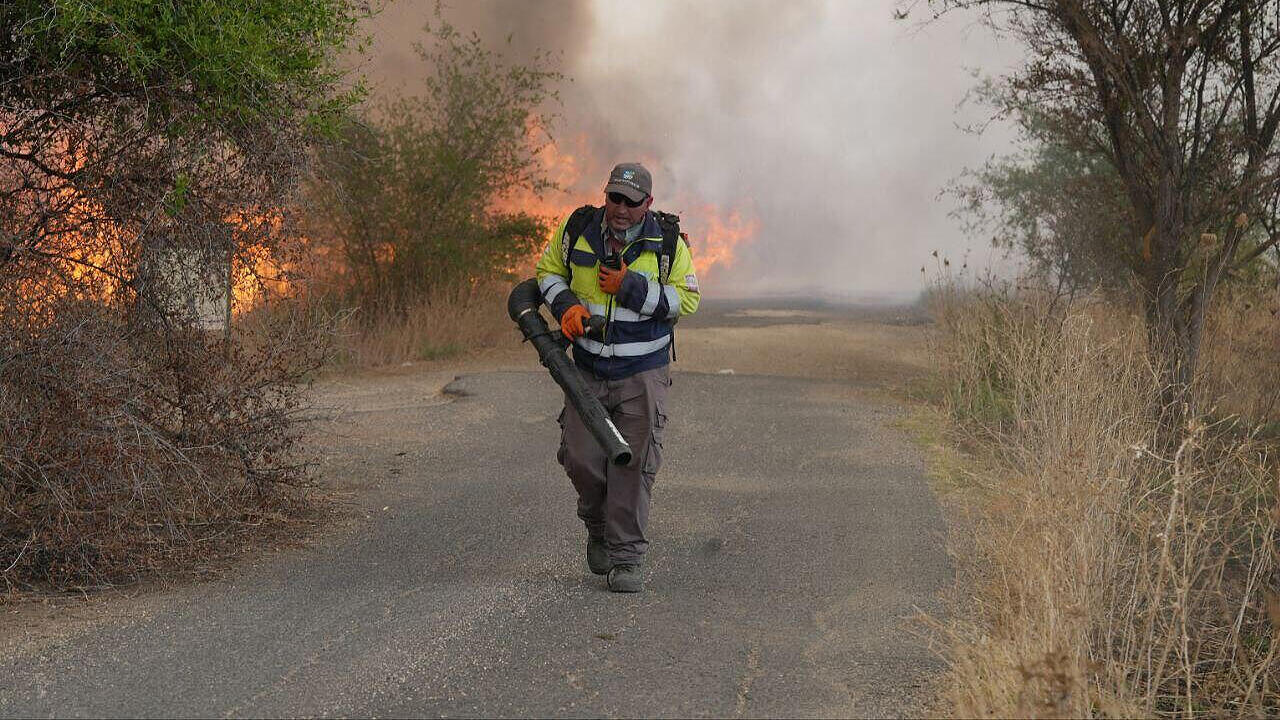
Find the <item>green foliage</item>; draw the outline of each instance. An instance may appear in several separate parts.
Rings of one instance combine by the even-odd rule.
[[[991,232],[993,245],[1018,252],[1028,261],[1031,273],[1070,292],[1093,289],[1126,292],[1145,264],[1143,240],[1133,229],[1136,223],[1121,180],[1106,154],[1067,144],[1040,126],[1034,113],[1021,117],[1025,126],[1021,151],[990,160],[979,169],[966,171],[950,188],[963,204],[956,214],[963,217],[970,232]],[[1240,240],[1240,256],[1252,258],[1233,273],[1231,280],[1274,278],[1275,258],[1259,251],[1269,236],[1260,224],[1249,228]],[[1192,253],[1186,262],[1182,283],[1189,287],[1204,279],[1206,253]]]
[[[322,157],[320,176],[312,187],[315,233],[339,249],[347,279],[347,291],[375,316],[379,310],[401,311],[436,291],[488,278],[530,255],[550,230],[545,219],[504,207],[504,202],[518,188],[536,191],[548,188],[535,157],[540,146],[532,129],[546,127],[551,119],[540,110],[556,97],[551,86],[561,75],[542,68],[539,60],[529,67],[503,65],[500,57],[482,47],[478,37],[463,37],[447,24],[427,28],[430,45],[418,51],[429,68],[423,95],[380,102]]]
[[[64,289],[67,275],[84,284],[99,281],[105,272],[114,282],[141,292],[141,284],[129,282],[141,263],[142,246],[200,244],[207,229],[236,215],[282,206],[294,188],[314,131],[336,132],[340,114],[359,98],[359,86],[346,86],[335,59],[366,11],[358,0],[199,0],[19,0],[0,4],[0,23],[7,43],[0,46],[0,271],[42,275]],[[86,256],[96,258],[94,272],[70,268]],[[244,246],[261,246],[265,239],[240,231]],[[37,259],[17,268],[11,261],[24,257]]]
[[[1035,106],[1018,102],[1005,85],[987,79],[973,93],[982,104],[996,108],[1019,124],[1021,150],[989,161],[977,170],[968,170],[951,185],[951,192],[962,202],[957,212],[972,233],[992,233],[992,245],[1020,253],[1028,262],[1032,273],[1069,291],[1102,287],[1111,290],[1126,288],[1138,262],[1138,245],[1132,236],[1133,221],[1123,185],[1108,157],[1096,148],[1067,141]]]
[[[333,55],[354,37],[357,21],[367,13],[351,0],[285,0],[172,2],[168,0],[19,0],[0,8],[0,24],[12,29],[14,55],[1,61],[12,70],[49,79],[56,73],[67,85],[86,80],[107,91],[147,89],[154,110],[179,111],[189,101],[195,110],[178,128],[186,132],[200,132],[202,123],[245,125],[281,121],[301,110],[315,127],[331,130],[339,111],[359,98],[359,87],[339,88],[343,75],[333,62]],[[31,89],[32,94],[58,91],[61,83]]]
[[[1127,269],[1134,266],[1137,246],[1130,236],[1131,223],[1119,179],[1103,158],[1054,144],[1036,144],[1021,153],[989,161],[981,169],[967,173],[957,186],[970,229],[993,231],[992,244],[1020,252],[1029,261],[1031,272],[1071,289],[1099,287],[1114,289],[1123,288],[1128,282]]]
[[[1137,218],[1129,191],[1116,169],[1114,152],[1097,134],[1063,121],[1060,108],[1029,91],[1027,83],[1016,78],[983,79],[971,92],[971,98],[1016,125],[1020,133],[1018,151],[992,159],[977,169],[966,170],[949,188],[962,204],[954,214],[964,219],[968,231],[993,234],[992,245],[1015,251],[1027,259],[1032,273],[1069,291],[1084,289],[1129,290],[1144,271],[1153,249],[1143,237],[1144,227]],[[1280,253],[1270,252],[1280,198],[1273,195],[1237,238],[1236,265],[1226,278],[1232,282],[1274,278]],[[1188,295],[1205,280],[1208,257],[1217,249],[1213,243],[1229,234],[1237,218],[1233,215],[1187,226],[1179,261],[1182,268],[1178,283],[1181,294]],[[1224,125],[1238,128],[1238,123],[1226,117]],[[1212,178],[1197,177],[1194,182],[1212,182]],[[1205,243],[1205,233],[1216,239]],[[1228,222],[1226,231],[1217,223]]]
[[[171,191],[166,199],[165,206],[166,213],[171,217],[177,217],[185,208],[190,187],[190,175],[184,172],[180,172],[176,178]]]

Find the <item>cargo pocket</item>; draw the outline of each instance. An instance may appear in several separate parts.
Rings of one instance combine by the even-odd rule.
[[[662,458],[665,429],[667,422],[667,417],[659,408],[655,413],[655,417],[645,458],[641,471],[647,486],[651,488],[662,463]]]

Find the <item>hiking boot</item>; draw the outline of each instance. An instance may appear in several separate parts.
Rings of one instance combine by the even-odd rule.
[[[643,588],[643,577],[639,566],[632,564],[620,564],[612,567],[608,574],[608,587],[611,592],[630,593],[640,592]]]
[[[603,575],[608,574],[612,566],[608,551],[606,539],[589,536],[586,548],[587,565],[592,574]]]

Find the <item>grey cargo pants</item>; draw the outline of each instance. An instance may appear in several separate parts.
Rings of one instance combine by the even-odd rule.
[[[649,545],[646,534],[652,486],[661,462],[663,435],[666,422],[666,394],[671,383],[668,366],[663,366],[618,380],[602,380],[583,373],[587,386],[602,404],[633,451],[632,462],[625,466],[612,465],[571,404],[567,403],[560,417],[562,440],[558,458],[572,482],[579,496],[577,512],[591,536],[605,538],[613,564],[639,564]]]

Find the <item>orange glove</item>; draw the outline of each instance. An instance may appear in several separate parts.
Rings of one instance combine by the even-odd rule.
[[[626,264],[622,264],[619,270],[614,270],[602,265],[600,266],[598,276],[598,283],[603,292],[614,296],[620,289],[622,283],[628,271]]]
[[[584,330],[583,321],[590,317],[590,311],[582,304],[572,306],[564,312],[560,319],[560,328],[562,333],[571,341],[584,334]]]

